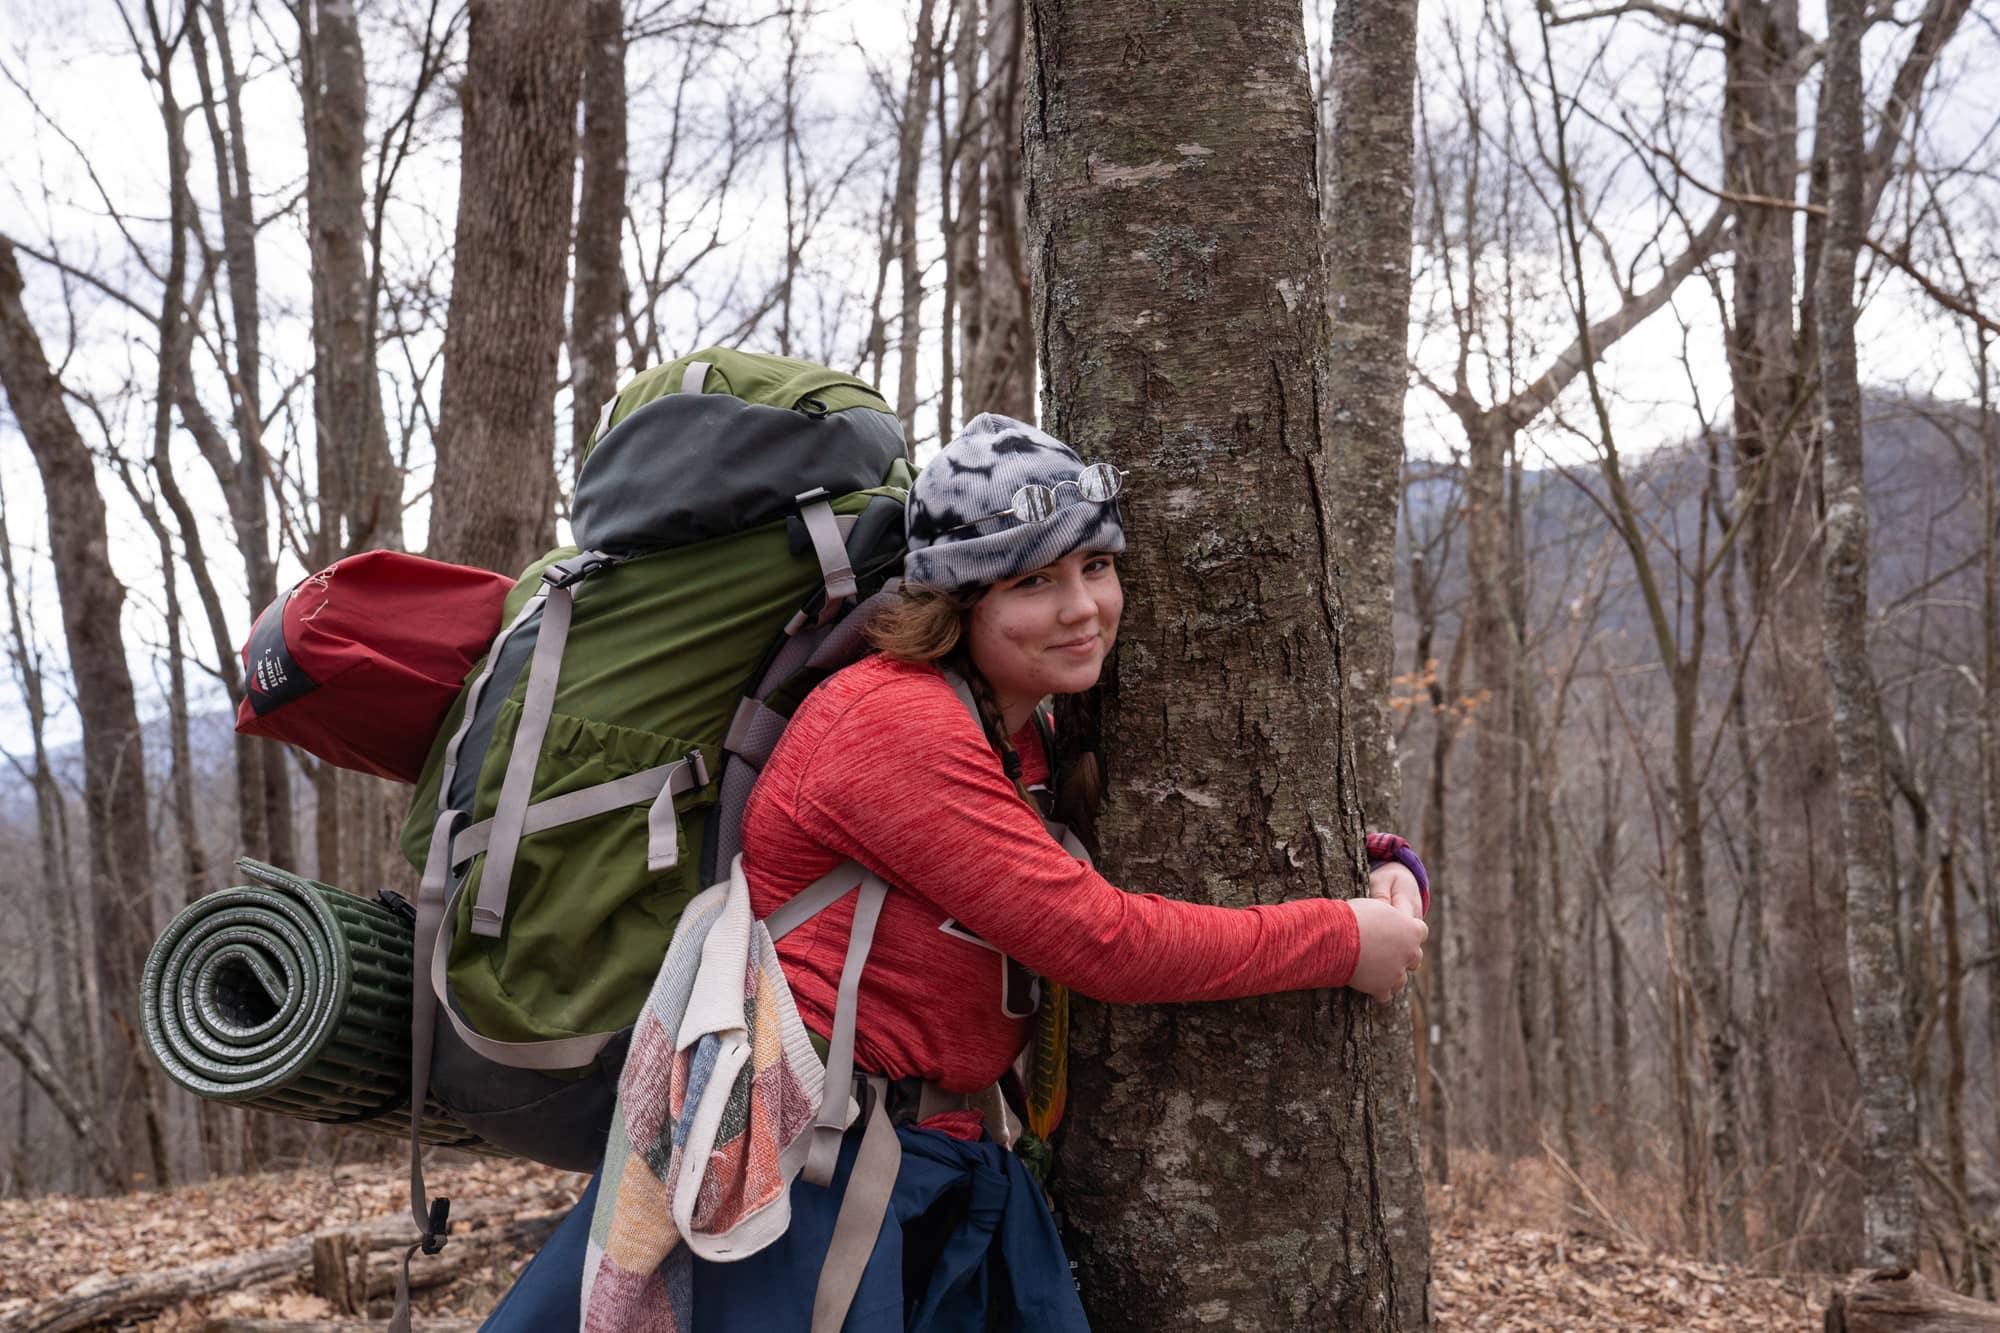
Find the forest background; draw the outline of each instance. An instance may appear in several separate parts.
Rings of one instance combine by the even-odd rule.
[[[1411,1216],[1359,1227],[1377,1242],[1423,1222],[1422,1184],[1474,1190],[1528,1161],[1552,1170],[1571,1216],[1688,1253],[1784,1270],[1919,1259],[1945,1282],[1990,1299],[2000,1202],[2000,560],[2000,438],[1990,366],[2000,254],[1995,14],[1970,0],[1815,6],[1751,1],[1247,5],[1236,38],[1205,33],[1172,7],[1099,0],[1089,21],[1124,34],[1116,62],[1068,5],[922,0],[906,5],[649,0],[571,5],[128,0],[8,6],[0,16],[0,527],[12,696],[1,713],[0,880],[0,1184],[7,1195],[154,1188],[360,1151],[297,1125],[206,1108],[164,1086],[134,1041],[133,979],[159,924],[251,853],[350,887],[401,887],[401,791],[229,733],[249,620],[281,590],[341,553],[392,546],[513,572],[561,536],[578,447],[624,377],[700,345],[741,345],[852,367],[885,387],[920,461],[976,410],[1035,417],[1173,479],[1172,413],[1174,344],[1224,320],[1325,302],[1316,348],[1275,378],[1312,384],[1315,486],[1289,496],[1255,466],[1261,418],[1212,387],[1216,428],[1248,442],[1198,472],[1239,527],[1314,514],[1340,601],[1331,667],[1304,684],[1337,699],[1342,811],[1412,836],[1439,885],[1429,960],[1404,1008],[1354,1019],[1389,1051],[1342,1064],[1394,1127],[1364,1150]],[[1248,240],[1206,137],[1143,161],[1110,144],[1069,162],[1060,100],[1178,85],[1192,116],[1253,121],[1263,59],[1296,69],[1315,245],[1276,285],[1231,287]],[[1232,553],[1176,549],[1182,590],[1153,598],[1199,634],[1228,635]],[[1185,786],[1167,790],[1185,851],[1247,817]],[[1092,266],[1132,266],[1158,294],[1139,317],[1077,291]],[[1136,685],[1106,716],[1113,785],[1145,768]],[[1383,1320],[1407,1328],[1428,1318],[1422,1265],[1406,1265]],[[1112,351],[1145,369],[1124,401],[1093,367]],[[1161,216],[1065,232],[1064,206]],[[1245,333],[1221,371],[1257,377],[1264,350]],[[1135,1043],[1138,1030],[1084,1015],[1082,1039]],[[1112,802],[1111,852],[1145,820]],[[1084,1171],[1077,1198],[1134,1203]]]

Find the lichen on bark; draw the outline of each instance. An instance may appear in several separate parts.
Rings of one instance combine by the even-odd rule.
[[[1098,825],[1106,871],[1124,887],[1228,906],[1355,893],[1362,883],[1358,790],[1342,690],[1345,616],[1329,570],[1325,289],[1318,228],[1314,125],[1300,12],[1272,2],[1228,7],[1040,0],[1030,6],[1027,125],[1030,270],[1034,275],[1045,425],[1084,455],[1130,468],[1125,619],[1098,716],[1112,794]],[[1423,1215],[1414,1170],[1386,1169],[1385,1153],[1415,1159],[1407,1097],[1378,1087],[1384,1043],[1408,1042],[1407,1025],[1382,1025],[1349,993],[1305,992],[1201,1006],[1079,1007],[1074,1026],[1072,1120],[1060,1152],[1058,1189],[1094,1328],[1410,1329],[1428,1326],[1424,1253],[1395,1253],[1407,1231],[1389,1219]]]

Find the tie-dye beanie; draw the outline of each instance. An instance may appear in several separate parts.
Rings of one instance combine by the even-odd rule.
[[[1125,541],[1116,499],[1100,502],[1082,500],[1073,484],[1057,492],[1055,513],[1038,522],[1024,522],[1008,514],[966,526],[1012,506],[1014,493],[1023,485],[1074,482],[1085,464],[1070,447],[1028,424],[989,412],[972,419],[916,479],[906,507],[907,556],[903,573],[910,583],[952,591],[981,587],[1041,568],[1082,547],[1113,554],[1124,551]]]

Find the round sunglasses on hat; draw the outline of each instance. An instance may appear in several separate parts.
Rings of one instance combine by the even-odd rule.
[[[1056,512],[1058,491],[1066,487],[1075,487],[1081,500],[1097,503],[1109,502],[1122,492],[1124,478],[1130,474],[1107,463],[1100,462],[1087,465],[1075,478],[1058,481],[1053,487],[1032,482],[1014,491],[1009,508],[993,512],[945,531],[957,532],[1000,517],[1011,517],[1022,523],[1040,522]]]

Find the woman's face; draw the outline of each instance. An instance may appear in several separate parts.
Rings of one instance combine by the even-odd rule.
[[[972,661],[992,686],[1011,723],[1045,695],[1073,693],[1093,687],[1115,639],[1124,601],[1113,555],[1080,549],[1041,569],[995,585],[973,606],[966,638]]]

